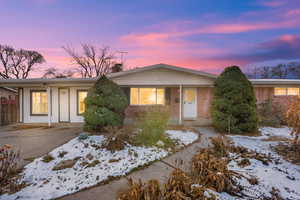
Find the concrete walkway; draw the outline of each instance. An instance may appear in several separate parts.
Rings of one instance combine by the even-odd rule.
[[[42,156],[46,154],[55,148],[67,142],[78,135],[83,129],[79,127],[68,127],[40,128],[20,129],[16,129],[11,126],[0,127],[0,146],[5,144],[9,144],[13,146],[13,148],[20,150],[20,156],[23,161],[21,165],[27,164],[31,158],[34,158]]]
[[[128,186],[126,177],[123,177],[118,180],[112,181],[109,183],[101,186],[97,186],[62,198],[60,199],[64,200],[101,200],[112,200],[116,199],[119,191],[125,190]],[[197,128],[201,134],[201,137],[199,141],[191,145],[185,149],[168,157],[163,160],[164,161],[180,168],[187,171],[190,167],[190,161],[193,155],[201,148],[205,148],[210,144],[209,139],[211,137],[217,136],[217,134],[212,128],[203,127]],[[151,179],[156,179],[161,181],[159,182],[165,182],[173,169],[161,161],[158,161],[144,169],[139,170],[128,175],[127,178],[132,178],[135,180],[141,179],[143,181],[147,181]]]

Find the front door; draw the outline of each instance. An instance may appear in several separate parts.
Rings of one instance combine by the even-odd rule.
[[[64,88],[60,88],[59,91],[59,121],[62,122],[69,122],[69,90]]]
[[[186,118],[196,118],[197,116],[197,88],[184,88],[183,91],[183,117]]]

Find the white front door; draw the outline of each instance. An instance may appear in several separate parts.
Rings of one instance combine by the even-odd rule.
[[[69,90],[64,88],[65,89],[60,88],[59,91],[59,121],[62,122],[69,122]]]
[[[183,88],[183,117],[186,118],[196,118],[197,116],[197,88]]]

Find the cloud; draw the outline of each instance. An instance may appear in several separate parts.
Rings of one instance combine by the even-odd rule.
[[[262,42],[249,49],[245,49],[243,53],[236,54],[234,53],[226,53],[226,50],[210,48],[205,44],[193,45],[187,42],[182,41],[178,43],[174,43],[169,37],[161,35],[141,36],[136,38],[131,35],[130,37],[124,37],[129,41],[137,39],[137,44],[142,46],[136,46],[130,52],[136,56],[129,58],[127,63],[131,66],[141,66],[163,62],[171,64],[184,66],[190,68],[203,70],[213,72],[219,72],[225,67],[231,65],[237,65],[244,66],[253,63],[275,60],[285,60],[300,59],[300,35],[294,35],[286,34],[265,42]],[[153,46],[149,47],[148,44],[156,44]]]
[[[278,60],[282,59],[287,60],[299,59],[300,57],[300,36],[298,35],[283,35],[279,37],[266,42],[261,43],[255,46],[255,48],[250,49],[246,52],[241,54],[231,54],[224,56],[217,57],[213,57],[210,59],[221,60],[233,60],[243,65],[251,63],[268,61],[273,60]]]
[[[259,1],[258,3],[261,5],[268,7],[272,7],[272,8],[281,6],[287,3],[283,0],[268,0],[266,1]]]
[[[286,16],[290,17],[294,17],[298,15],[300,15],[300,9],[290,9],[292,10],[288,10],[286,14]]]
[[[41,5],[46,5],[54,3],[58,1],[59,0],[30,0],[31,2]]]

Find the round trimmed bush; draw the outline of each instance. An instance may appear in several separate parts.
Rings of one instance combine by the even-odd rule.
[[[256,108],[256,99],[253,88],[251,83],[237,66],[233,66],[231,67],[227,67],[222,73],[215,81],[214,97],[212,105],[212,116],[213,124],[218,131],[232,133],[236,134],[245,133],[256,132],[258,127],[258,120]]]
[[[121,88],[117,84],[110,80],[106,76],[102,76],[89,91],[87,96],[85,100],[86,109],[83,115],[85,122],[85,130],[102,130],[106,126],[119,126],[123,125],[124,116],[124,112],[128,104],[128,100],[125,94]]]

